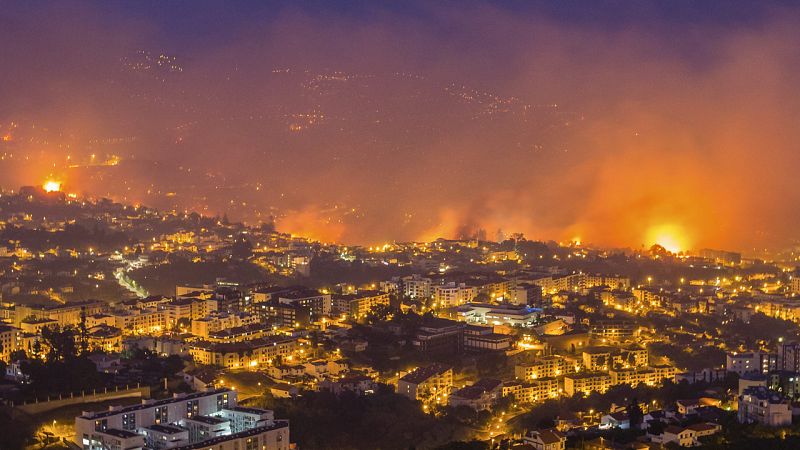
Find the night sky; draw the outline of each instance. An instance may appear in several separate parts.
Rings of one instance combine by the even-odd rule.
[[[641,247],[658,242],[680,249],[716,247],[739,250],[796,246],[800,206],[798,130],[800,59],[800,6],[796,2],[724,1],[312,2],[217,1],[71,2],[3,2],[0,11],[0,168],[4,190],[57,178],[67,191],[160,207],[222,214],[251,223],[276,218],[279,229],[320,239],[370,245],[388,241],[523,233],[531,239],[579,239],[605,246]]]

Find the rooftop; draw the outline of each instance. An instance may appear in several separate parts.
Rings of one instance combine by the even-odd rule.
[[[425,367],[418,368],[402,377],[401,380],[413,384],[419,384],[434,376],[439,375],[451,369],[450,367],[439,364],[433,364]]]
[[[236,439],[254,436],[265,432],[282,428],[286,428],[289,426],[289,422],[285,420],[277,420],[279,421],[274,421],[269,425],[254,428],[241,432],[229,435],[223,436],[184,446],[176,447],[172,450],[204,450],[212,447],[220,443]]]
[[[189,394],[160,400],[152,401],[145,400],[140,404],[110,410],[93,412],[87,412],[79,418],[90,420],[117,415],[118,414],[147,409],[155,406],[166,405],[171,403],[209,396],[226,393],[231,393],[235,391],[223,388],[219,388],[210,391],[193,393]]]

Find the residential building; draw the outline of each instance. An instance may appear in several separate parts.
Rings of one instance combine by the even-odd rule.
[[[457,390],[451,393],[449,397],[449,405],[455,407],[462,406],[466,406],[478,411],[491,409],[493,406],[502,395],[502,381],[493,379],[482,379],[472,385]]]
[[[765,353],[758,352],[742,353],[733,352],[726,355],[726,371],[736,373],[740,376],[747,374],[762,373],[768,373],[770,370],[770,355]]]
[[[564,391],[567,396],[572,396],[578,393],[582,393],[587,396],[592,392],[596,392],[605,393],[611,385],[611,379],[608,374],[600,372],[579,372],[581,373],[569,374],[564,377]]]
[[[346,314],[356,319],[363,318],[374,308],[379,305],[389,305],[390,299],[389,293],[379,291],[363,290],[355,294],[343,295],[333,295],[332,300],[334,313],[339,314]]]
[[[419,368],[405,375],[399,379],[397,393],[413,400],[419,400],[426,408],[434,404],[447,404],[453,385],[453,372],[451,367],[446,366],[439,364],[433,364],[428,366]]]
[[[240,342],[225,343],[197,342],[190,344],[189,353],[197,364],[213,365],[230,369],[243,368],[252,368],[271,365],[278,357],[285,359],[293,355],[298,348],[298,343],[295,338],[279,336],[275,336]]]
[[[519,364],[515,366],[515,378],[522,380],[531,380],[540,378],[557,377],[567,373],[567,365],[566,361],[563,357],[556,355],[549,355],[536,358],[532,361]]]
[[[559,394],[559,384],[557,378],[536,378],[525,382],[515,381],[504,383],[502,390],[502,396],[513,396],[514,400],[521,403],[531,404],[543,401],[550,398],[556,398]]]
[[[556,430],[550,429],[545,430],[531,431],[524,437],[524,442],[532,447],[536,450],[564,450],[566,443],[566,435]]]
[[[738,396],[738,419],[740,423],[759,423],[768,426],[775,426],[775,427],[792,425],[792,410],[790,401],[781,394],[775,391],[770,390],[762,386],[753,386],[745,389],[742,395]]]
[[[414,299],[423,298],[431,298],[431,292],[432,280],[429,278],[423,277],[417,274],[401,278],[402,288],[402,292],[404,296]]]
[[[110,407],[107,411],[85,412],[75,419],[75,442],[85,450],[125,450],[143,448],[158,450],[167,449],[214,449],[231,450],[236,449],[289,450],[289,435],[288,422],[275,420],[272,411],[237,406],[236,392],[228,389],[217,389],[190,394],[178,395],[162,400],[143,400],[141,404],[123,407]]]
[[[22,348],[22,329],[8,325],[0,324],[0,360],[7,362],[10,362],[10,355],[15,351]]]

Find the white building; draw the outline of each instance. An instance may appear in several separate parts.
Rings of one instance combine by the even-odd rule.
[[[401,278],[402,283],[403,295],[412,299],[419,298],[429,298],[431,295],[431,290],[432,280],[421,276],[417,274]]]
[[[457,312],[459,319],[474,323],[498,325],[506,325],[524,327],[529,327],[533,325],[541,314],[541,310],[523,305],[502,304],[498,305],[479,303],[468,303],[458,307]]]
[[[525,443],[530,445],[537,450],[564,450],[566,443],[566,436],[563,434],[555,430],[541,430],[537,431],[531,431],[525,436],[524,441]]]
[[[760,373],[767,373],[769,370],[769,355],[758,352],[754,352],[750,353],[731,353],[726,355],[726,371],[736,373],[740,376],[747,374]]]
[[[760,386],[746,388],[743,393],[738,399],[738,419],[740,423],[759,423],[765,425],[778,427],[791,425],[792,421],[792,409],[789,400],[784,397],[779,393]]]
[[[289,430],[288,421],[276,421],[272,411],[239,407],[235,390],[217,389],[159,400],[143,400],[141,404],[124,407],[109,407],[107,411],[85,412],[75,419],[75,441],[83,450],[182,449],[193,449],[198,448],[220,450],[256,448],[270,450],[287,450],[289,446]]]

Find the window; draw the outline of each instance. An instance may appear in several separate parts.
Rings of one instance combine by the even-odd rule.
[[[96,420],[95,423],[95,430],[98,431],[105,431],[107,428],[107,419],[102,419],[104,420]]]
[[[164,424],[168,423],[168,406],[155,407],[155,424]]]
[[[136,418],[135,413],[122,414],[122,426],[123,430],[132,431],[136,429]]]
[[[222,394],[217,396],[217,411],[220,411],[225,408],[228,407],[229,403],[228,394],[226,393],[227,394]]]
[[[190,418],[198,414],[199,408],[199,404],[198,400],[190,400],[186,402],[187,413],[187,417]]]

